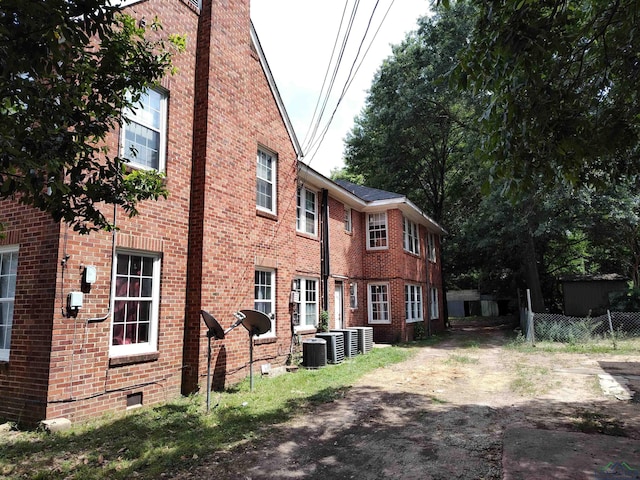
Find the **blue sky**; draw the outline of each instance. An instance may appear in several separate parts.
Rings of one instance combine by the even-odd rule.
[[[251,17],[274,77],[299,141],[303,146],[319,96],[346,2],[348,19],[355,0],[251,0]],[[359,57],[369,48],[368,53],[351,83],[319,148],[305,149],[306,161],[313,168],[328,176],[332,168],[342,167],[343,140],[352,127],[354,119],[363,108],[367,91],[376,72],[384,59],[391,55],[391,45],[399,44],[411,30],[415,30],[417,18],[428,13],[429,0],[360,0],[353,26],[333,90],[319,129],[325,126],[336,105],[339,95],[343,88],[375,5],[378,4]],[[369,45],[387,10],[389,11],[373,42]]]

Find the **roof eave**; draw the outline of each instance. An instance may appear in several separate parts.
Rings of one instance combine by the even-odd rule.
[[[250,21],[250,29],[252,41],[256,49],[262,68],[275,100],[279,111],[284,123],[297,155],[298,159],[303,158],[303,152],[294,130],[282,99],[262,48],[256,31],[252,21]]]

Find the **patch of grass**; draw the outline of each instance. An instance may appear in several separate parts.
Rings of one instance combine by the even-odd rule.
[[[339,365],[330,365],[318,370],[301,369],[297,372],[276,377],[254,378],[254,391],[250,392],[248,379],[225,392],[211,392],[211,411],[206,415],[204,406],[205,394],[192,396],[154,407],[145,407],[116,416],[104,417],[92,422],[75,426],[68,431],[52,434],[41,432],[12,432],[0,436],[0,476],[7,479],[36,478],[51,480],[71,478],[97,479],[159,478],[163,472],[167,475],[187,469],[215,451],[227,450],[239,444],[268,434],[268,426],[284,421],[316,404],[334,401],[344,396],[354,382],[360,377],[371,370],[408,359],[422,346],[437,343],[437,339],[430,338],[407,346],[374,349],[366,355],[360,355]]]
[[[629,338],[622,340],[616,340],[616,347],[610,339],[601,339],[579,344],[575,343],[566,343],[543,341],[536,341],[535,346],[525,341],[521,335],[504,346],[522,353],[544,352],[551,353],[603,354],[632,354],[637,353],[640,349],[640,338]]]
[[[534,396],[543,393],[548,390],[549,386],[548,379],[549,369],[545,367],[533,366],[517,364],[515,369],[516,377],[511,383],[511,390],[514,392],[524,396]]]
[[[480,361],[476,358],[464,355],[455,354],[451,354],[445,363],[450,364],[476,364]]]
[[[606,415],[596,412],[582,410],[578,412],[577,417],[574,422],[577,429],[584,433],[599,433],[607,435],[626,437],[627,435],[623,428],[622,429],[623,422],[620,421]]]
[[[430,398],[430,400],[435,404],[441,405],[450,403],[438,397],[432,395],[428,397]],[[428,414],[431,415],[431,413]]]
[[[480,342],[477,340],[465,340],[461,345],[460,347],[466,349],[478,349],[480,346]]]

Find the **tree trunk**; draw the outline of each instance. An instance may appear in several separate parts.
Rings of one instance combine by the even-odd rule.
[[[545,307],[538,269],[535,245],[533,235],[528,231],[525,247],[525,253],[523,259],[523,265],[527,287],[530,291],[531,295],[532,308],[533,312],[540,313],[545,312]]]

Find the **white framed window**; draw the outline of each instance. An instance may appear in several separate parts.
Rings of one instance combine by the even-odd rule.
[[[344,209],[344,228],[346,232],[351,233],[352,231],[352,209],[349,207],[345,206]]]
[[[391,323],[389,299],[389,284],[385,283],[372,283],[368,285],[368,319],[369,323]]]
[[[438,288],[430,288],[430,298],[429,305],[430,315],[430,319],[439,319],[438,292]]]
[[[0,361],[9,361],[10,353],[12,327],[16,285],[19,247],[15,245],[13,246],[4,246],[0,247]]]
[[[112,283],[113,293],[113,313],[111,331],[110,352],[111,356],[119,356],[154,352],[157,351],[158,319],[160,288],[160,256],[155,254],[135,252],[119,251],[116,256],[115,278]]]
[[[297,201],[297,230],[312,235],[317,235],[317,197],[316,193],[303,187],[298,188]]]
[[[403,219],[403,236],[404,250],[414,254],[419,255],[420,253],[420,249],[418,231],[418,225],[414,222],[405,217]]]
[[[269,270],[255,269],[254,296],[254,306],[255,310],[265,313],[271,320],[271,327],[269,331],[262,335],[257,338],[273,337],[276,335],[275,308],[276,290],[275,292],[275,280],[276,274],[274,270]]]
[[[276,215],[277,197],[276,179],[277,177],[277,161],[275,156],[263,150],[259,149],[257,153],[257,166],[256,201],[256,205],[258,209]]]
[[[318,279],[300,277],[294,280],[294,289],[298,291],[300,300],[299,307],[299,324],[297,328],[301,329],[313,327],[314,328],[317,326],[319,317],[318,312]]]
[[[430,261],[435,263],[436,261],[436,238],[435,234],[431,233],[428,233],[427,238],[427,256],[429,260]]]
[[[133,165],[141,168],[165,171],[167,129],[166,125],[168,96],[166,92],[155,89],[149,89],[140,97],[140,104],[133,110],[128,109],[123,112],[122,139],[121,138],[122,150],[121,155]]]
[[[357,283],[350,283],[349,296],[349,304],[351,309],[357,309],[358,307],[358,298],[357,294],[358,290],[357,287],[358,287]]]
[[[405,305],[406,319],[407,323],[421,321],[423,320],[422,291],[422,287],[420,285],[410,284],[405,284]]]
[[[367,243],[367,249],[373,250],[376,249],[384,249],[388,248],[387,227],[387,216],[386,211],[382,213],[372,213],[368,214],[367,219],[368,238]]]

